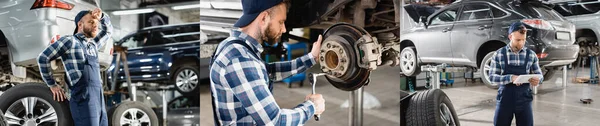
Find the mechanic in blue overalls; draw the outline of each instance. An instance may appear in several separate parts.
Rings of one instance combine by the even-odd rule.
[[[107,14],[103,14],[99,7],[91,11],[82,11],[77,14],[74,21],[76,26],[74,35],[67,35],[54,42],[41,53],[38,58],[39,67],[43,79],[50,88],[52,92],[54,100],[62,102],[67,98],[61,86],[53,78],[50,66],[50,62],[60,57],[66,70],[66,81],[70,90],[70,97],[69,104],[71,113],[75,126],[107,126],[108,122],[105,107],[103,94],[102,83],[100,76],[98,57],[98,49],[103,46],[110,37],[113,29]]]
[[[533,99],[531,87],[537,86],[541,82],[542,78],[534,78],[528,79],[529,83],[513,83],[519,75],[534,74],[542,74],[539,64],[539,60],[537,57],[535,52],[524,47],[526,40],[527,30],[524,23],[516,22],[509,27],[508,34],[510,41],[509,45],[496,51],[491,61],[489,75],[489,80],[493,83],[499,85],[498,94],[496,98],[497,102],[494,119],[494,126],[510,126],[513,118],[515,116],[517,126],[533,126],[534,119],[533,121],[532,101]]]

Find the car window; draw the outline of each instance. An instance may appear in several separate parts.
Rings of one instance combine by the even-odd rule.
[[[199,105],[199,103],[197,99],[193,99],[188,97],[179,97],[170,102],[168,106],[169,106],[170,109],[185,108],[194,107],[198,107]]]
[[[152,31],[147,38],[147,42],[145,42],[144,46],[150,46],[161,45],[171,43],[175,41],[169,38],[164,38],[165,34],[161,31]]]
[[[462,13],[459,20],[461,21],[466,20],[472,20],[487,19],[491,18],[490,9],[490,8],[488,5],[484,4],[468,4],[464,6]]]
[[[163,36],[164,38],[173,40],[176,42],[185,42],[196,41],[200,40],[200,31],[199,27],[195,27],[191,26],[193,27],[181,27],[177,28],[176,32],[170,32],[172,33],[164,36]]]
[[[437,15],[435,17],[431,18],[431,22],[430,25],[434,25],[450,23],[454,21],[455,21],[456,17],[458,14],[457,10],[459,9],[457,8],[452,8],[445,10]]]
[[[493,18],[498,18],[503,17],[509,14],[507,14],[507,13],[497,8],[493,7],[491,7]]]
[[[121,46],[129,48],[135,48],[140,47],[145,44],[143,43],[148,40],[146,38],[147,34],[145,33],[139,33],[141,34],[137,34],[133,35],[127,37],[129,38],[124,39],[122,43],[121,42]]]

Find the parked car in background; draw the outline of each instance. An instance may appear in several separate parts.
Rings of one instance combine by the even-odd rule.
[[[576,30],[575,35],[576,43],[580,45],[580,54],[584,57],[590,55],[598,55],[600,52],[600,47],[597,42],[598,42],[600,35],[600,20],[597,19],[600,18],[600,2],[591,0],[550,0],[550,2],[554,4],[554,9],[568,20],[572,22],[576,26]]]
[[[167,118],[166,118],[168,123],[167,126],[194,126],[199,125],[200,121],[200,116],[199,102],[200,98],[197,96],[179,96],[181,97],[177,97],[172,100],[168,102],[167,114]],[[153,108],[153,109],[158,116],[158,117],[162,117],[163,112],[161,108]],[[164,126],[162,124],[163,118],[159,118],[160,126]]]
[[[199,72],[200,36],[199,23],[187,23],[189,24],[166,25],[162,26],[148,27],[128,35],[115,44],[128,48],[127,53],[127,61],[132,82],[157,83],[162,85],[173,84],[179,92],[185,95],[198,95]],[[126,82],[124,69],[121,62],[116,80],[119,87],[122,82]],[[112,84],[113,74],[116,64],[115,58],[107,71],[108,80],[109,85]]]
[[[528,35],[526,47],[536,52],[537,57],[540,59],[539,65],[543,67],[543,71],[545,80],[549,80],[557,67],[567,65],[575,61],[579,50],[579,46],[574,44],[575,40],[575,26],[559,14],[553,10],[550,6],[539,1],[490,0],[464,0],[456,2],[437,11],[427,18],[423,20],[424,24],[411,29],[401,31],[401,69],[403,74],[411,76],[417,75],[420,71],[420,64],[440,64],[445,63],[453,66],[470,67],[475,70],[479,68],[485,84],[492,88],[497,88],[497,85],[491,83],[488,79],[491,59],[494,52],[500,48],[505,46],[510,42],[508,38],[508,27],[511,23],[519,21],[527,24]]]

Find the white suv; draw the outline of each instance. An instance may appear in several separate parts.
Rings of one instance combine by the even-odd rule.
[[[14,0],[10,1],[4,0],[0,2],[0,61],[6,62],[8,57],[12,65],[12,73],[19,77],[25,77],[25,70],[29,68],[36,69],[37,64],[36,59],[42,50],[43,50],[52,42],[61,36],[73,34],[75,27],[74,18],[79,11],[84,10],[90,10],[97,7],[97,3],[93,0]],[[112,58],[111,54],[113,42],[109,40],[106,45],[99,50],[100,65],[104,68],[110,65]],[[0,64],[0,68],[6,69],[8,64]],[[55,66],[63,66],[55,64]]]

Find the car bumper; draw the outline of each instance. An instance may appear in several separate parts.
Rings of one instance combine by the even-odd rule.
[[[566,65],[573,63],[577,58],[579,50],[579,46],[577,45],[557,45],[555,46],[549,46],[544,49],[543,53],[549,54],[548,55],[548,56],[544,58],[540,58],[540,60],[539,65],[545,67],[563,66]]]

